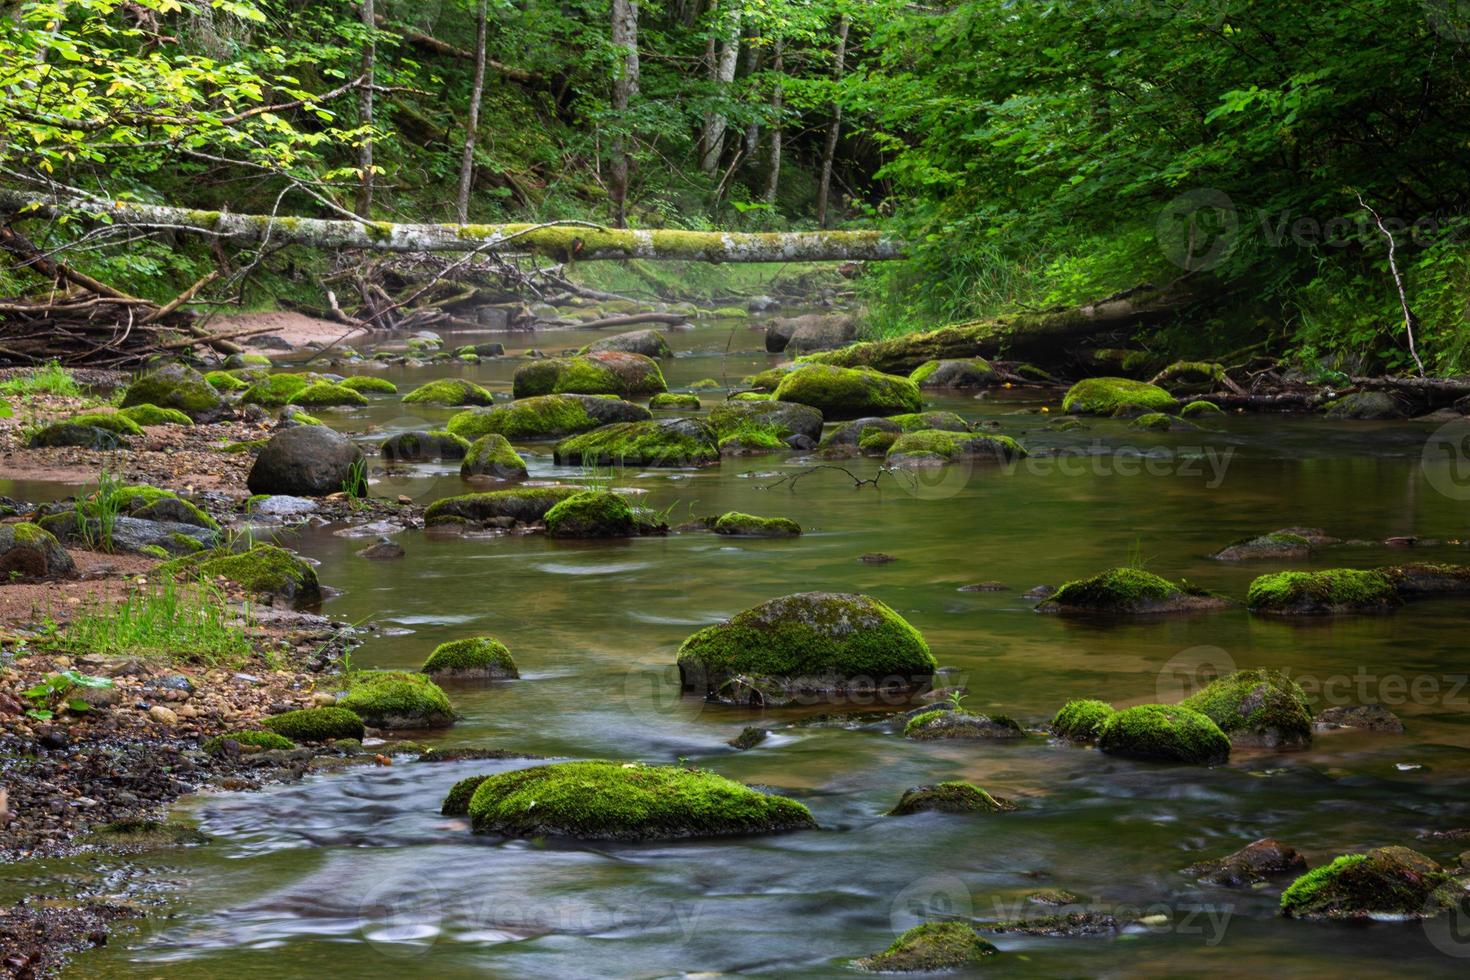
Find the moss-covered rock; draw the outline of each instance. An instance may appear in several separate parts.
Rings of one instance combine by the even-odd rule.
[[[671,358],[673,353],[664,337],[653,329],[644,329],[617,334],[602,338],[583,347],[578,354],[585,354],[608,351],[633,353],[652,358]]]
[[[720,455],[717,442],[711,429],[698,419],[677,418],[612,424],[561,441],[554,448],[555,462],[560,465],[629,465],[659,467],[673,467],[697,465],[718,461]]]
[[[211,755],[223,753],[226,741],[232,741],[242,748],[247,747],[259,750],[278,750],[283,751],[295,748],[295,744],[288,738],[273,731],[257,730],[246,730],[227,733],[204,740],[201,744],[201,750]]]
[[[365,396],[353,389],[331,382],[321,381],[309,385],[296,393],[288,400],[288,404],[315,408],[348,406],[353,407],[366,407],[369,403]]]
[[[981,938],[970,923],[957,921],[925,922],[903,933],[884,951],[852,962],[858,970],[879,973],[939,973],[974,967],[999,951],[994,945]]]
[[[1066,703],[1055,715],[1050,726],[1053,733],[1059,737],[1079,743],[1092,743],[1097,740],[1106,721],[1115,712],[1113,706],[1103,701],[1090,699],[1075,699]]]
[[[617,395],[626,398],[642,395],[650,395],[666,391],[667,385],[656,361],[640,354],[615,351],[600,351],[564,358],[549,358],[531,362],[518,369],[513,378],[513,392],[516,399],[534,396],[569,393]]]
[[[519,674],[509,650],[503,643],[493,637],[477,636],[448,642],[438,645],[425,661],[421,673],[436,679],[503,679],[518,678]]]
[[[708,771],[607,761],[586,761],[550,764],[492,776],[480,784],[470,800],[469,813],[474,831],[512,837],[564,837],[595,840],[651,840],[746,835],[816,828],[808,808],[785,797],[762,794],[742,784]]]
[[[268,544],[257,544],[247,551],[237,553],[203,552],[177,559],[159,568],[166,573],[190,572],[200,574],[208,578],[222,578],[249,593],[274,597],[299,605],[310,605],[321,601],[321,590],[315,569],[301,558],[282,548]]]
[[[337,706],[355,714],[371,727],[383,729],[423,729],[449,727],[457,717],[445,692],[425,675],[398,671],[360,671],[346,675],[347,691],[337,700]]]
[[[1312,714],[1310,704],[1302,688],[1281,671],[1265,669],[1239,670],[1214,681],[1194,695],[1181,702],[1183,706],[1198,711],[1211,719],[1237,744],[1263,746],[1272,748],[1301,747],[1310,744],[1312,736]]]
[[[146,404],[179,410],[196,420],[217,415],[223,407],[221,396],[198,372],[182,364],[167,364],[136,380],[126,389],[120,407],[125,408]]]
[[[896,816],[925,812],[967,813],[984,812],[1005,812],[1015,810],[1017,806],[1008,800],[993,796],[985,790],[965,781],[947,781],[936,784],[913,787],[905,792],[899,802],[887,815]]]
[[[962,461],[989,462],[1002,463],[1025,458],[1028,454],[1013,438],[1006,436],[936,430],[901,433],[888,444],[885,462],[891,466],[915,467],[936,466]],[[865,448],[860,440],[859,449]]]
[[[219,524],[198,506],[178,496],[175,492],[146,485],[127,485],[115,489],[111,495],[113,504],[119,512],[138,519],[190,525],[213,531],[221,530]],[[83,515],[90,518],[96,514],[95,494],[82,501],[79,509]]]
[[[741,391],[732,393],[728,396],[728,400],[733,401],[774,401],[774,393],[765,391]]]
[[[268,731],[297,743],[319,743],[337,739],[362,739],[365,734],[364,724],[361,718],[351,711],[340,707],[319,707],[290,711],[262,719],[261,726]]]
[[[469,816],[469,805],[474,793],[484,781],[490,777],[486,775],[476,775],[459,780],[453,785],[441,804],[440,815],[455,817]]]
[[[230,372],[221,370],[209,371],[204,376],[206,382],[218,392],[231,392],[244,390],[250,387],[250,383]]]
[[[340,386],[362,394],[397,394],[398,389],[395,384],[383,378],[369,375],[359,375],[346,378],[339,382]]]
[[[1470,593],[1470,565],[1422,562],[1390,567],[1382,570],[1394,585],[1397,595],[1402,599],[1426,596],[1462,594]]]
[[[883,602],[864,595],[812,592],[777,598],[737,614],[729,621],[700,630],[685,640],[677,655],[683,689],[696,694],[728,700],[780,704],[808,696],[827,697],[878,692],[906,693],[928,687],[937,664],[921,634]]]
[[[1346,613],[1384,611],[1398,604],[1399,598],[1393,580],[1381,570],[1333,569],[1314,572],[1292,571],[1268,574],[1256,578],[1247,589],[1247,606],[1254,613],[1285,615],[1324,615]]]
[[[1267,882],[1273,878],[1288,874],[1298,876],[1307,870],[1306,861],[1296,850],[1272,838],[1262,838],[1225,857],[1201,861],[1186,868],[1183,872],[1198,880],[1227,887],[1247,887]]]
[[[944,410],[942,411],[926,411],[900,414],[890,417],[890,421],[897,423],[903,432],[917,432],[927,430],[937,430],[960,433],[972,431],[972,425],[955,412]]]
[[[436,404],[450,406],[489,406],[493,404],[493,397],[490,392],[478,385],[463,379],[442,379],[426,383],[402,398],[404,404]]]
[[[130,418],[120,412],[91,412],[65,419],[64,423],[101,428],[120,436],[140,436],[144,434],[141,426]]]
[[[1274,559],[1279,560],[1303,560],[1311,556],[1314,546],[1314,539],[1300,529],[1284,529],[1234,542],[1210,556],[1213,560],[1226,561],[1240,561]]]
[[[176,409],[159,407],[151,404],[141,404],[118,410],[117,414],[126,418],[140,426],[181,425],[192,425],[194,421],[185,413]]]
[[[387,462],[420,462],[432,460],[453,460],[465,458],[471,447],[468,441],[448,431],[442,430],[401,432],[383,441],[379,448],[379,454]]]
[[[1158,412],[1151,412],[1136,417],[1131,424],[1134,428],[1150,431],[1168,431],[1174,424],[1174,419],[1166,413]]]
[[[674,393],[664,392],[652,396],[649,403],[650,409],[659,410],[689,410],[696,411],[700,409],[701,402],[698,396],[691,393]]]
[[[1176,406],[1176,400],[1167,390],[1145,382],[1123,378],[1102,377],[1085,379],[1072,386],[1063,398],[1063,410],[1071,413],[1097,415],[1134,415],[1156,412],[1172,411]]]
[[[707,418],[708,425],[713,429],[718,439],[758,432],[769,434],[779,440],[795,435],[805,436],[814,442],[820,439],[824,421],[822,412],[815,408],[800,404],[769,401],[727,401],[712,409]]]
[[[589,431],[608,424],[650,420],[652,416],[648,409],[620,399],[570,394],[531,397],[455,415],[448,423],[448,430],[470,441],[489,434],[499,434],[512,441],[560,438]]]
[[[499,434],[491,433],[480,437],[468,446],[460,470],[461,476],[466,478],[480,476],[509,481],[526,479],[528,475],[526,463],[511,445],[507,438]]]
[[[1230,751],[1230,740],[1211,719],[1197,711],[1181,706],[1146,704],[1117,711],[1104,722],[1098,740],[1099,747],[1107,753],[1141,760],[1202,765],[1210,765],[1227,762]]]
[[[1019,723],[1006,715],[988,715],[943,707],[936,707],[916,714],[907,721],[903,733],[905,738],[921,741],[933,741],[959,739],[1007,740],[1024,738],[1026,733]]]
[[[278,373],[253,383],[240,396],[241,404],[253,404],[268,408],[281,407],[289,403],[292,397],[309,387],[310,381],[306,376],[288,373]]]
[[[546,533],[553,538],[609,538],[630,537],[638,535],[638,525],[631,507],[621,495],[605,491],[588,491],[568,498],[555,504],[545,515]]]
[[[1324,407],[1324,413],[1327,418],[1341,420],[1385,420],[1405,418],[1408,413],[1403,403],[1391,393],[1378,391],[1368,391],[1350,394],[1327,403]]]
[[[821,411],[826,420],[854,419],[869,415],[884,416],[920,411],[922,399],[917,385],[906,378],[885,374],[869,369],[851,369],[822,364],[805,364],[786,375],[775,389],[775,400],[809,405]]]
[[[1431,918],[1457,907],[1465,893],[1446,870],[1429,857],[1406,847],[1388,846],[1357,854],[1347,854],[1298,878],[1281,895],[1280,910],[1287,918],[1342,920]]]
[[[1222,608],[1228,605],[1227,601],[1183,582],[1176,584],[1159,576],[1135,567],[1120,567],[1101,573],[1090,578],[1066,583],[1037,607],[1038,611],[1068,615],[1105,615],[1114,614],[1137,615],[1195,611]]]
[[[979,357],[962,359],[929,360],[909,374],[909,379],[923,389],[958,389],[987,387],[998,383],[996,372],[989,362]]]
[[[113,431],[93,425],[78,424],[74,422],[58,422],[46,426],[30,434],[26,442],[27,448],[59,448],[66,447],[105,450],[118,449],[125,440]]]
[[[710,526],[715,533],[724,535],[756,537],[786,537],[800,535],[802,530],[799,524],[787,518],[767,518],[733,511],[723,514]]]
[[[76,572],[75,563],[54,535],[36,524],[24,522],[15,524],[0,524],[0,584],[16,580],[40,580],[72,577]]]
[[[1195,400],[1188,403],[1181,408],[1179,413],[1181,417],[1188,419],[1206,417],[1225,414],[1224,409],[1212,402],[1201,400]]]
[[[786,377],[804,365],[796,363],[788,363],[779,365],[743,379],[742,384],[750,388],[756,389],[758,393],[763,392],[773,392]],[[719,387],[719,383],[715,382],[711,387]],[[689,387],[697,387],[697,383]]]
[[[773,431],[752,426],[720,438],[718,442],[718,447],[722,457],[763,455],[784,450],[790,448]]]
[[[865,417],[843,423],[834,428],[821,443],[821,449],[830,454],[848,454],[856,452],[883,454],[903,431],[902,427],[892,419]],[[863,441],[867,439],[869,448],[863,448]],[[886,439],[879,438],[886,435]]]
[[[441,499],[430,505],[425,512],[425,522],[429,525],[463,522],[478,523],[490,523],[505,520],[517,523],[528,524],[540,521],[555,504],[585,491],[580,487],[551,486],[547,487],[530,487],[470,494]]]

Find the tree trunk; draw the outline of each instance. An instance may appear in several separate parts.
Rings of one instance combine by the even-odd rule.
[[[784,91],[780,78],[784,70],[783,51],[784,41],[779,38],[774,42],[772,70],[776,78],[771,97],[771,108],[773,120],[771,127],[769,176],[765,193],[765,201],[772,205],[776,204],[781,165],[784,133],[783,118]]]
[[[9,214],[12,220],[66,215],[73,221],[133,226],[142,231],[168,228],[172,234],[192,230],[231,243],[257,245],[265,241],[328,249],[359,249],[389,252],[466,252],[533,253],[561,262],[619,259],[679,260],[721,262],[853,261],[904,258],[905,244],[876,232],[815,232],[759,233],[617,230],[571,222],[560,224],[402,224],[355,220],[335,220],[212,212],[129,202],[74,198],[58,199],[40,194],[0,189],[0,219]]]
[[[828,127],[822,158],[816,208],[816,219],[819,227],[827,227],[828,209],[833,161],[840,132],[842,111],[840,103],[834,99],[831,108],[831,120]],[[840,81],[844,74],[847,40],[850,28],[850,17],[846,13],[839,18],[834,63],[834,81]]]
[[[375,29],[374,0],[361,0],[360,15],[362,23],[370,33],[364,44],[362,59],[363,86],[359,89],[359,125],[369,127],[374,125],[375,41],[371,35]],[[370,216],[373,201],[374,181],[373,140],[370,132],[362,136],[359,147],[358,160],[361,177],[356,212],[363,217]]]
[[[630,100],[637,94],[640,77],[640,66],[637,46],[638,8],[635,0],[613,0],[612,9],[611,39],[614,46],[623,49],[623,64],[613,83],[612,104],[620,129],[626,125]],[[611,154],[610,193],[614,227],[626,228],[626,203],[629,181],[629,164],[625,134],[620,131],[613,139]]]
[[[441,56],[474,62],[477,58],[476,52],[465,50],[435,37],[401,26],[391,24],[386,16],[377,14],[375,20],[379,29],[395,33],[414,46]],[[518,82],[530,84],[542,82],[539,77],[526,70],[505,64],[493,58],[486,57],[486,67],[502,76]]]
[[[724,20],[722,41],[717,58],[712,67],[712,77],[717,94],[723,98],[734,79],[740,45],[741,10],[735,0],[725,0],[729,5],[722,15]],[[723,150],[724,135],[727,127],[727,117],[722,113],[713,111],[707,114],[701,140],[701,169],[708,176],[713,176],[718,170]]]
[[[476,16],[476,58],[461,165],[457,201],[457,214],[461,224],[468,223],[469,199],[473,180],[474,156],[485,77],[487,40],[488,0],[478,0]]]

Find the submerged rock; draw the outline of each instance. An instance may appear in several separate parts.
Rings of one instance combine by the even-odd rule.
[[[979,936],[971,924],[957,921],[925,922],[903,933],[883,952],[853,961],[853,966],[860,970],[878,973],[935,973],[951,971],[973,966],[998,952],[996,947]]]
[[[684,642],[677,655],[683,690],[711,698],[780,704],[804,698],[890,693],[899,696],[929,687],[937,664],[920,634],[891,608],[869,596],[814,592],[782,596],[740,613],[729,621],[697,631]]]
[[[30,523],[0,524],[0,583],[16,580],[39,580],[73,577],[76,573],[75,563],[54,535],[37,525]]]
[[[373,544],[356,552],[358,556],[370,560],[394,560],[404,557],[406,553],[404,548],[399,544],[386,537],[381,537]]]
[[[887,815],[895,816],[934,811],[952,813],[993,812],[1005,812],[1015,810],[1016,805],[1007,800],[995,797],[982,789],[964,781],[952,781],[915,787],[906,791],[899,802]]]
[[[816,824],[806,806],[788,798],[765,794],[708,771],[607,761],[586,761],[549,764],[491,776],[478,785],[467,807],[474,831],[518,838],[563,837],[591,840],[659,840],[757,834],[816,828]]]
[[[1198,862],[1184,869],[1184,873],[1204,882],[1229,887],[1241,887],[1263,882],[1284,875],[1299,875],[1307,870],[1307,862],[1296,850],[1272,838],[1262,838],[1225,857]]]
[[[1251,612],[1282,615],[1325,615],[1343,613],[1384,611],[1398,604],[1400,599],[1393,579],[1380,570],[1334,569],[1314,572],[1293,571],[1273,573],[1256,578],[1248,588],[1247,605]]]
[[[1130,707],[1114,713],[1103,724],[1098,737],[1099,748],[1105,753],[1150,761],[1211,765],[1228,761],[1231,742],[1215,723],[1205,715],[1185,707],[1153,704]]]
[[[918,367],[909,375],[909,379],[924,389],[957,389],[986,387],[999,383],[995,370],[984,358],[974,357],[962,359],[934,360],[928,361]]]
[[[775,389],[776,400],[804,404],[819,409],[828,420],[854,419],[870,415],[882,416],[919,411],[922,403],[918,387],[906,378],[883,374],[868,368],[854,369],[822,364],[803,364],[785,376]]]
[[[1096,742],[1106,721],[1116,712],[1113,706],[1100,700],[1077,699],[1068,702],[1057,712],[1050,725],[1052,732],[1059,737],[1084,744]]]
[[[510,403],[456,414],[448,423],[448,431],[466,439],[474,440],[489,434],[499,434],[510,440],[554,439],[586,432],[607,424],[648,420],[653,417],[647,408],[620,399],[576,394],[560,394],[524,398]]]
[[[1077,382],[1064,396],[1062,409],[1068,413],[1098,415],[1136,415],[1151,412],[1164,412],[1173,410],[1177,404],[1176,399],[1167,391],[1157,386],[1136,380],[1112,377],[1098,377]]]
[[[1347,420],[1378,420],[1401,419],[1407,417],[1408,412],[1402,403],[1392,395],[1385,392],[1369,391],[1351,394],[1328,403],[1324,409],[1325,416],[1330,419]]]
[[[1395,714],[1380,704],[1352,706],[1337,706],[1326,708],[1313,719],[1313,730],[1323,732],[1344,729],[1352,729],[1401,735],[1405,729],[1402,720]]]
[[[802,530],[799,524],[787,518],[766,518],[733,511],[722,515],[710,527],[715,533],[723,535],[755,537],[785,537],[801,535]]]
[[[518,399],[532,396],[571,393],[595,395],[610,394],[627,398],[638,395],[650,395],[666,391],[667,386],[656,361],[640,354],[615,351],[598,351],[566,358],[547,358],[523,365],[515,373],[513,379],[513,394]]]
[[[662,467],[679,467],[718,462],[720,452],[713,431],[699,419],[676,418],[612,424],[559,442],[553,451],[557,465],[628,465]]]
[[[252,494],[262,494],[318,497],[344,491],[360,495],[366,491],[362,450],[350,439],[326,427],[307,425],[284,429],[273,435],[257,456],[247,478],[247,486]]]
[[[1357,854],[1341,855],[1330,864],[1305,873],[1283,892],[1280,902],[1281,913],[1288,918],[1346,920],[1431,918],[1457,907],[1466,892],[1445,869],[1427,856],[1402,846],[1388,846]]]
[[[1038,611],[1064,614],[1111,614],[1144,615],[1217,609],[1230,605],[1227,600],[1191,586],[1186,582],[1175,584],[1155,574],[1133,567],[1121,567],[1104,572],[1090,578],[1066,583],[1037,607]]]
[[[432,679],[473,680],[512,679],[519,677],[518,670],[507,647],[497,639],[487,636],[478,636],[443,643],[436,647],[423,664],[421,672]]]
[[[754,747],[765,741],[769,736],[769,732],[764,729],[751,726],[747,726],[736,736],[725,743],[736,749],[743,751]]]
[[[1318,529],[1288,528],[1235,542],[1210,556],[1215,561],[1238,561],[1272,559],[1281,560],[1301,560],[1310,557],[1315,546],[1336,543],[1336,539],[1330,537]]]
[[[1002,715],[991,716],[943,707],[936,707],[915,715],[907,721],[903,733],[905,738],[923,741],[955,739],[969,739],[1005,740],[1025,738],[1025,730],[1012,718]]]
[[[1198,711],[1211,719],[1237,744],[1275,748],[1300,748],[1311,744],[1313,715],[1303,688],[1281,671],[1265,669],[1238,670],[1216,680],[1182,702],[1182,706]]]

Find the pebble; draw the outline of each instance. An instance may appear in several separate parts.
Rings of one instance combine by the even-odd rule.
[[[173,710],[159,705],[155,705],[149,709],[148,714],[153,721],[161,725],[169,726],[173,726],[177,724],[179,719],[177,715]]]

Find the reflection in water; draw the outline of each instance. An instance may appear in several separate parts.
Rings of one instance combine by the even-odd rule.
[[[214,845],[158,859],[181,884],[175,919],[151,922],[137,940],[83,957],[79,974],[236,977],[401,972],[450,976],[665,976],[692,972],[843,976],[846,958],[879,949],[919,918],[950,913],[990,921],[1038,914],[1026,897],[1042,888],[1064,888],[1092,907],[1149,919],[1120,936],[1068,940],[1004,936],[986,975],[1292,975],[1445,973],[1459,962],[1412,922],[1347,930],[1285,922],[1274,915],[1276,892],[1199,887],[1177,869],[1272,834],[1320,862],[1351,849],[1403,842],[1448,859],[1457,845],[1415,840],[1422,831],[1470,825],[1470,692],[1463,684],[1464,603],[1428,601],[1390,615],[1302,625],[1248,617],[1243,611],[1102,625],[1037,616],[1023,592],[1140,557],[1151,569],[1238,597],[1261,566],[1212,563],[1205,556],[1230,540],[1279,527],[1309,524],[1363,542],[1408,533],[1450,542],[1465,533],[1464,507],[1420,468],[1424,426],[1239,416],[1205,421],[1197,432],[1143,434],[1109,419],[1061,433],[1022,396],[936,398],[936,406],[995,421],[1038,454],[1030,463],[910,484],[884,477],[875,491],[831,470],[772,485],[812,464],[778,457],[734,460],[702,472],[622,472],[616,483],[646,491],[641,502],[683,518],[739,510],[794,518],[810,532],[797,540],[729,540],[700,532],[593,545],[511,535],[449,540],[399,533],[407,557],[382,564],[356,558],[361,541],[315,530],[295,541],[340,592],[327,611],[410,628],[373,639],[354,659],[365,665],[414,669],[437,643],[472,632],[492,632],[511,647],[526,679],[451,690],[464,721],[437,739],[559,757],[682,758],[804,799],[822,830],[757,840],[579,847],[479,839],[437,809],[454,780],[527,762],[412,764],[341,774],[247,796],[207,796],[192,805]],[[1283,667],[1328,703],[1384,702],[1406,720],[1406,736],[1324,735],[1305,753],[1242,752],[1216,771],[1142,765],[1032,737],[1021,744],[914,744],[894,736],[884,716],[822,718],[813,710],[759,714],[681,698],[673,654],[690,631],[781,593],[818,589],[869,592],[919,626],[974,708],[1001,710],[1037,728],[1071,696],[1135,703],[1180,697],[1227,665]],[[724,325],[672,336],[682,355],[665,367],[674,388],[706,376],[736,378],[771,363],[756,334]],[[1023,804],[1017,814],[883,817],[909,785],[964,777]],[[331,416],[333,423],[372,442],[408,428],[442,425],[453,412],[426,406],[410,420],[392,398]],[[435,464],[380,478],[375,492],[430,498],[464,491],[455,467]],[[505,391],[516,360],[384,372],[403,387],[452,372]],[[1370,566],[1404,555],[1361,543],[1328,551],[1313,566]],[[747,724],[778,727],[775,737],[742,754],[724,744]],[[543,454],[530,459],[534,479],[580,479]],[[1462,560],[1464,547],[1446,543],[1413,552],[1417,559]],[[587,333],[539,335],[541,347],[580,346]],[[958,592],[960,585],[993,580],[1006,591]],[[898,560],[877,566],[857,561],[875,550]],[[854,461],[855,475],[874,476],[875,463]]]

